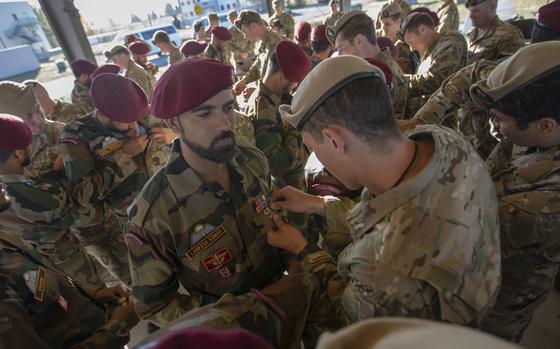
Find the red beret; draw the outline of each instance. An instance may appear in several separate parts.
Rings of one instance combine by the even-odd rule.
[[[410,11],[409,14],[412,13],[425,13],[429,15],[430,16],[435,27],[438,27],[440,22],[439,18],[437,14],[426,7],[417,7]]]
[[[219,26],[211,29],[211,33],[218,39],[222,41],[227,41],[232,39],[232,35],[230,31],[227,28]]]
[[[148,54],[151,50],[150,46],[146,43],[142,41],[136,41],[129,44],[128,48],[132,54],[139,55],[143,55]]]
[[[0,114],[0,149],[6,149],[15,150],[24,149],[32,143],[32,132],[29,126],[19,117],[6,114]]]
[[[394,45],[393,41],[389,38],[384,36],[376,37],[377,45],[382,51],[385,48],[389,48],[391,55],[394,60],[397,60],[400,56],[398,48]]]
[[[134,81],[123,76],[109,73],[105,73],[97,76],[93,81],[91,88],[91,94],[94,105],[98,110],[110,119],[114,121],[125,123],[135,122],[145,117],[148,111],[148,99],[142,88]]]
[[[304,50],[296,44],[290,41],[282,41],[277,46],[275,54],[280,68],[285,77],[291,82],[302,82],[304,79],[311,70],[312,64],[310,58]]]
[[[296,31],[295,36],[296,40],[299,41],[303,41],[309,38],[312,30],[311,25],[307,22],[300,22]]]
[[[199,328],[189,328],[175,331],[164,337],[157,343],[153,347],[153,349],[180,349],[178,348],[201,349],[272,349],[271,345],[263,339],[256,335],[244,329],[223,330]]]
[[[181,47],[181,51],[182,53],[186,58],[190,56],[194,56],[199,54],[205,51],[205,50],[208,45],[209,44],[205,41],[187,40]]]
[[[108,63],[96,69],[94,73],[92,74],[93,78],[94,78],[101,74],[105,73],[118,74],[120,71],[120,67],[117,65],[112,63]]]
[[[552,2],[539,8],[538,13],[538,21],[542,24],[551,29],[559,33],[560,33],[560,1],[552,1]]]
[[[82,59],[72,61],[70,65],[73,71],[77,74],[84,74],[91,75],[98,67],[96,64],[88,60]]]
[[[312,37],[312,41],[327,42],[329,42],[326,35],[326,28],[327,26],[323,24],[316,26],[313,31]]]
[[[154,90],[152,97],[151,110],[152,114],[161,119],[166,119],[175,117],[200,105],[217,94],[229,88],[233,85],[232,66],[213,59],[199,57],[195,57],[172,65],[162,76],[159,80]]]
[[[374,58],[366,58],[365,60],[372,65],[373,65],[381,69],[384,73],[387,85],[392,86],[393,73],[389,65],[388,65],[384,62],[378,59]]]

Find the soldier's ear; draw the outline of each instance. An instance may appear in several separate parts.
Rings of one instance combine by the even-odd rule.
[[[340,127],[335,125],[331,125],[333,126],[328,126],[322,129],[323,143],[327,143],[331,150],[335,151],[340,153],[345,151],[346,147],[346,142],[344,129]]]
[[[558,130],[558,126],[559,126],[555,119],[549,117],[545,117],[538,120],[537,121],[537,126],[538,134],[541,135],[548,135],[553,133]]]

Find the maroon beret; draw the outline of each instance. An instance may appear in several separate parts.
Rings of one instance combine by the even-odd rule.
[[[382,61],[378,59],[374,58],[366,58],[365,60],[372,65],[373,65],[381,69],[384,73],[387,85],[391,86],[392,84],[393,74],[391,69],[389,65]]]
[[[307,22],[300,22],[296,31],[295,36],[296,40],[299,41],[303,41],[309,38],[312,30],[311,25]]]
[[[323,24],[317,26],[313,29],[312,40],[312,41],[327,42],[329,42],[326,35],[326,28],[327,26]]]
[[[178,348],[201,349],[273,349],[270,344],[255,334],[243,329],[223,330],[199,328],[188,328],[172,332],[164,337],[157,343],[153,347],[153,349],[180,349]]]
[[[148,99],[142,88],[134,81],[123,76],[109,73],[104,73],[97,76],[93,81],[91,88],[91,96],[94,104],[97,109],[111,120],[124,123],[128,123],[137,121],[145,117],[148,111]]]
[[[205,41],[187,40],[181,47],[181,51],[182,53],[186,58],[197,55],[205,51],[205,50],[208,45],[209,44]]]
[[[552,2],[539,8],[538,13],[538,21],[542,24],[551,29],[559,33],[560,33],[560,1],[552,1]]]
[[[32,143],[32,132],[29,126],[19,117],[7,114],[0,114],[0,149],[6,149],[15,150],[24,149]]]
[[[72,61],[70,65],[75,74],[84,74],[91,75],[98,67],[96,64],[88,60],[82,59]]]
[[[287,79],[292,82],[301,82],[311,70],[312,66],[312,62],[306,52],[296,44],[290,41],[283,41],[278,44],[275,54],[278,64],[282,72]]]
[[[231,87],[233,84],[232,66],[213,59],[199,57],[195,57],[172,65],[162,76],[157,83],[152,96],[151,110],[152,114],[161,119],[167,119],[175,117],[200,105],[217,94]]]
[[[129,44],[128,48],[132,54],[139,55],[144,55],[148,54],[151,50],[150,46],[146,43],[142,41],[136,41]]]
[[[389,48],[391,55],[394,60],[397,60],[400,56],[398,48],[394,45],[393,41],[389,38],[384,36],[376,37],[377,45],[382,51],[385,48]]]
[[[211,29],[211,33],[218,39],[222,41],[227,41],[232,39],[232,35],[230,31],[227,28],[219,26]]]
[[[125,44],[128,46],[132,43],[136,41],[141,40],[135,35],[137,34],[130,34],[125,36]]]
[[[409,14],[414,13],[425,13],[429,15],[430,16],[435,27],[438,27],[440,22],[439,18],[437,14],[426,7],[417,7],[410,11]]]
[[[112,63],[108,63],[96,69],[94,73],[92,74],[93,78],[94,78],[101,74],[105,73],[118,74],[120,71],[120,67],[117,65]]]

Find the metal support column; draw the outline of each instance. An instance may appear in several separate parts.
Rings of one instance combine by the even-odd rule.
[[[79,59],[88,59],[95,63],[95,57],[92,50],[81,22],[81,16],[78,9],[74,5],[74,0],[39,0],[41,6],[66,58],[70,62]]]
[[[351,0],[341,0],[340,3],[341,11],[345,12],[349,12],[351,7]]]

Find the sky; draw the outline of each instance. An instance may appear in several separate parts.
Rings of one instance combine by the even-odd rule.
[[[79,9],[81,14],[86,18],[87,22],[92,24],[94,28],[99,28],[109,26],[109,17],[117,24],[126,24],[130,23],[130,17],[132,13],[137,15],[142,19],[147,19],[148,13],[155,11],[158,15],[163,14],[166,3],[170,3],[174,6],[178,5],[176,0],[75,0],[74,4]],[[34,8],[39,6],[39,0],[27,0]]]

